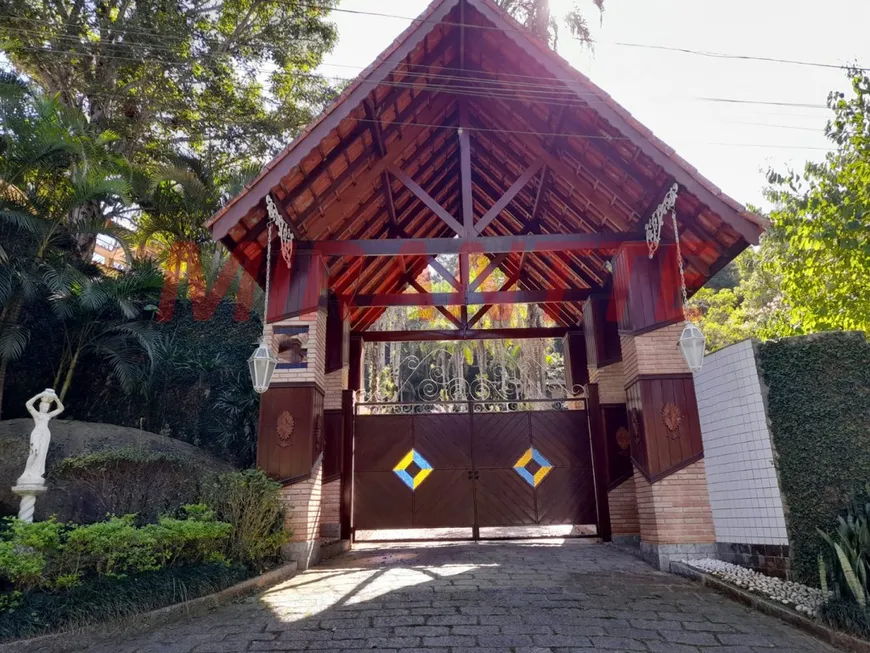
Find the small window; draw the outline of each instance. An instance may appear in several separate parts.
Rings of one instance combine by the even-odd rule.
[[[106,265],[106,258],[98,253],[94,253],[92,257],[92,261],[100,265]]]

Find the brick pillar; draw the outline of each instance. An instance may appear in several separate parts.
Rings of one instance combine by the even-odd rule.
[[[663,243],[651,259],[644,243],[622,245],[614,259],[613,300],[619,330],[633,474],[632,480],[636,496],[642,556],[657,567],[667,570],[670,560],[697,557],[716,557],[715,540],[706,482],[699,417],[692,376],[677,345],[683,326],[682,302],[676,246]]]
[[[715,537],[707,488],[699,421],[692,378],[677,344],[683,325],[676,323],[636,335],[621,335],[634,466],[634,477],[628,482],[634,484],[643,557],[653,565],[666,570],[671,560],[716,556]]]
[[[282,549],[283,557],[296,561],[300,569],[307,569],[318,562],[320,550],[319,532],[321,513],[322,487],[322,464],[318,460],[310,478],[284,487],[281,493],[281,500],[285,510],[285,529],[291,533],[290,541]]]
[[[268,391],[262,396],[260,412],[260,429],[258,437],[258,465],[283,484],[281,496],[285,509],[285,526],[291,533],[290,542],[281,549],[284,557],[297,562],[300,569],[306,569],[319,560],[322,487],[323,425],[326,377],[324,370],[326,347],[326,310],[321,308],[305,314],[271,323],[267,328],[267,334],[279,360]]]

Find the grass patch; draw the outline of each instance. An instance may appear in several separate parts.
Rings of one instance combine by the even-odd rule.
[[[833,598],[823,605],[819,612],[820,619],[827,625],[837,630],[870,641],[870,615],[855,602],[846,598]]]
[[[22,593],[16,600],[14,608],[0,613],[0,641],[23,639],[97,623],[110,622],[217,592],[253,576],[256,572],[247,566],[239,564],[231,565],[204,563],[185,567],[167,568],[123,578],[95,577],[69,590],[57,593],[34,590]]]

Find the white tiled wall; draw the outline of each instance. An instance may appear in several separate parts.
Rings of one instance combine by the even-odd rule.
[[[783,508],[773,460],[773,455],[752,343],[748,339],[720,350],[705,358],[703,369],[694,376],[705,455],[708,488],[717,542],[756,544],[788,544]]]

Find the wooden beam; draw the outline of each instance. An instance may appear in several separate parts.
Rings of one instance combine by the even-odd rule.
[[[475,226],[476,232],[479,234],[501,213],[520,191],[538,172],[543,166],[543,161],[538,159],[522,173],[522,174],[500,198],[496,202],[488,212],[479,220]]]
[[[468,239],[458,238],[430,238],[339,240],[306,241],[298,243],[299,249],[312,249],[329,256],[434,256],[439,254],[510,253],[592,250],[615,250],[623,243],[638,241],[637,234],[617,232],[586,234],[557,234],[522,236],[492,236]]]
[[[434,306],[442,315],[458,329],[462,328],[460,321],[447,309],[443,306]],[[426,289],[419,284],[414,278],[410,282],[411,287],[419,293],[425,294],[427,293]]]
[[[590,289],[545,289],[510,291],[491,291],[468,293],[467,298],[461,293],[390,293],[363,295],[341,295],[339,299],[354,307],[419,306],[433,306],[538,303],[551,303],[582,302],[590,295]]]
[[[340,526],[340,537],[344,540],[352,540],[353,472],[353,464],[355,409],[354,405],[355,390],[342,390],[341,397],[342,418],[341,457],[340,504],[339,508]]]
[[[464,230],[461,224],[457,221],[435,200],[420,186],[415,182],[397,166],[391,165],[387,169],[429,208],[454,230],[458,235],[462,236]]]
[[[502,253],[492,258],[482,272],[476,276],[469,288],[470,291],[477,290],[484,281],[502,264],[509,255],[506,253]]]
[[[404,342],[427,341],[472,340],[505,339],[563,338],[569,329],[565,327],[540,327],[538,328],[503,328],[455,330],[418,330],[396,331],[353,331],[352,336],[362,337],[365,342]],[[575,326],[572,332],[577,330]]]
[[[467,322],[467,327],[470,328],[477,324],[493,307],[492,303],[487,305],[481,306],[475,314]],[[518,282],[519,278],[519,273],[507,279],[500,289],[502,291],[506,291],[510,290],[512,286]]]
[[[456,290],[461,290],[460,282],[433,256],[429,256],[428,259],[428,265],[433,268],[436,272]]]
[[[598,384],[590,383],[585,386],[586,409],[593,462],[593,471],[595,479],[595,492],[597,511],[597,534],[602,541],[606,542],[611,541],[611,523],[609,507],[608,484],[609,465],[608,460],[608,448],[601,410]]]
[[[471,167],[471,151],[469,130],[460,128],[459,140],[460,148],[461,184],[463,221],[463,235],[470,236],[474,232],[473,219],[472,190]],[[460,108],[460,116],[463,116],[462,105]]]

